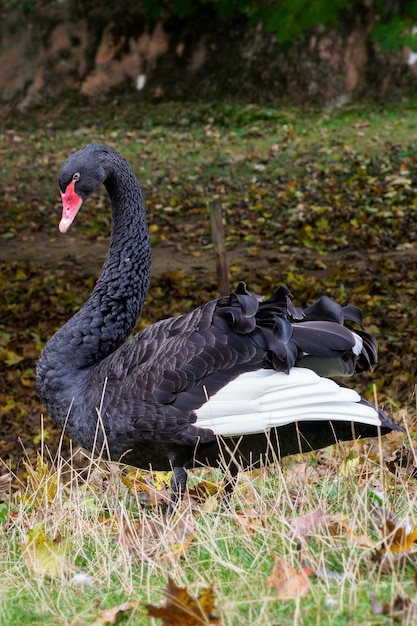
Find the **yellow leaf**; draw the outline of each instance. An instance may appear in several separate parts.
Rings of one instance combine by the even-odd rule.
[[[172,471],[166,472],[158,471],[153,474],[154,485],[157,490],[160,491],[165,487],[169,487],[172,475]]]
[[[58,491],[59,483],[58,475],[54,468],[50,468],[48,464],[43,460],[42,456],[38,453],[37,458],[36,469],[28,462],[23,462],[27,472],[28,489],[25,493],[21,495],[21,499],[31,506],[43,506],[48,503],[52,503],[54,500]]]
[[[23,356],[19,355],[15,352],[13,350],[9,350],[5,348],[0,348],[0,361],[3,361],[9,367],[11,367],[21,362],[24,358]]]
[[[10,411],[13,410],[16,406],[16,402],[15,398],[11,396],[7,396],[6,398],[2,399],[2,403],[0,407],[0,414],[5,414]]]
[[[67,561],[66,559],[70,545],[69,540],[62,540],[60,536],[53,540],[49,539],[45,533],[42,522],[34,526],[28,533],[28,541],[19,545],[22,552],[27,567],[31,570],[38,576],[54,578],[62,578],[67,569]]]
[[[121,479],[127,488],[134,493],[141,491],[149,491],[149,486],[146,481],[147,473],[139,469],[131,467],[127,472],[122,475]]]
[[[17,269],[15,276],[15,280],[25,280],[28,278],[27,274],[24,270],[24,269],[20,267],[20,268]]]
[[[341,464],[340,469],[341,474],[346,477],[351,477],[356,475],[359,465],[360,461],[359,457],[354,457],[356,458],[348,459],[344,460]]]
[[[134,493],[145,492],[148,494],[149,500],[148,504],[154,506],[160,503],[163,496],[161,492],[166,491],[166,487],[169,486],[172,474],[172,472],[151,472],[129,467],[129,470],[122,475],[122,482]]]

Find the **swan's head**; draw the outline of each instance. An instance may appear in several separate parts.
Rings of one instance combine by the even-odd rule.
[[[103,159],[103,155],[108,154],[108,149],[98,144],[88,144],[70,156],[65,163],[61,171],[59,178],[59,185],[63,205],[62,216],[59,226],[60,233],[64,233],[68,230],[80,208],[82,204],[100,184],[104,182],[107,176],[105,169],[101,163]]]

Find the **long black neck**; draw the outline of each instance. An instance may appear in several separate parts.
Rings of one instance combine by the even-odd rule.
[[[106,158],[107,178],[105,184],[111,201],[112,213],[112,231],[109,251],[100,276],[90,297],[82,308],[49,340],[38,362],[38,378],[42,378],[42,371],[54,365],[55,370],[64,370],[66,379],[69,373],[86,369],[97,363],[117,349],[131,332],[141,312],[149,288],[151,261],[151,253],[144,205],[140,186],[125,160],[115,153],[110,153]]]

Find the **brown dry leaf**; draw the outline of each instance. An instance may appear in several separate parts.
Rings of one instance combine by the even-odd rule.
[[[243,529],[252,534],[256,533],[256,532],[265,527],[265,521],[258,511],[254,509],[247,510],[236,510],[236,519]]]
[[[187,551],[194,540],[194,521],[191,515],[189,516],[183,515],[181,518],[167,525],[165,521],[159,518],[147,519],[142,523],[135,520],[126,519],[118,525],[115,541],[129,550],[136,553],[141,553],[154,559],[158,554],[163,558],[170,560],[176,560],[182,557]]]
[[[219,506],[219,504],[223,490],[223,486],[203,480],[202,480],[192,488],[188,489],[187,493],[184,499],[186,502],[188,500],[192,510],[196,512],[206,511],[207,512],[213,512],[217,510]]]
[[[356,129],[370,126],[370,122],[368,121],[363,120],[356,123],[353,123],[351,126]]]
[[[31,570],[38,576],[47,576],[51,578],[62,578],[65,573],[68,569],[67,555],[70,547],[70,543],[68,539],[64,540],[59,536],[52,540],[48,538],[44,530],[44,525],[41,523],[33,527],[28,533],[28,541],[19,545],[22,552],[27,567]]]
[[[402,526],[396,525],[395,521],[389,519],[385,519],[380,530],[383,536],[383,543],[384,549],[393,552],[402,552],[410,549],[413,543],[417,541],[417,524],[408,532],[406,528]]]
[[[155,507],[168,502],[167,488],[169,485],[172,474],[172,472],[151,472],[138,469],[131,467],[123,474],[121,479],[131,492],[135,493],[139,493],[143,492],[145,501],[148,506]]]
[[[352,530],[348,517],[341,514],[329,515],[325,514],[322,509],[319,508],[303,516],[290,520],[290,528],[287,534],[290,538],[299,539],[312,535],[314,531],[326,528],[332,535],[342,537],[362,547],[375,548],[379,547],[379,542],[375,542],[367,534],[359,534]]]
[[[398,573],[399,568],[405,567],[410,561],[410,555],[405,552],[396,553],[389,551],[383,552],[379,550],[374,552],[371,556],[372,562],[378,563],[378,569],[381,574],[387,575],[391,574],[396,570]]]
[[[393,604],[379,602],[373,594],[370,598],[372,606],[372,613],[375,615],[385,615],[391,617],[392,622],[401,623],[416,623],[417,613],[417,604],[410,598],[403,598],[398,595],[392,603]]]
[[[11,490],[12,474],[8,473],[1,476],[0,477],[0,492],[7,492]]]
[[[133,602],[126,602],[122,604],[108,609],[100,611],[97,617],[97,620],[91,626],[103,626],[107,624],[116,624],[118,619],[121,614],[131,611],[137,607],[137,603]]]
[[[399,449],[395,451],[390,460],[387,460],[386,465],[389,471],[395,475],[401,474],[406,477],[411,478],[415,478],[417,475],[417,454],[416,449],[413,448],[409,449],[404,443]]]
[[[348,518],[340,513],[335,515],[329,516],[328,525],[329,532],[334,535],[338,535],[344,537],[360,547],[377,548],[379,547],[380,543],[373,540],[367,535],[354,532],[350,526]]]
[[[297,596],[305,596],[309,589],[309,581],[308,577],[312,572],[312,568],[305,568],[298,573],[284,558],[274,554],[274,567],[269,577],[265,580],[265,584],[275,588],[279,599],[284,600],[291,599]]]
[[[297,517],[290,520],[289,521],[290,528],[287,534],[290,538],[296,539],[294,538],[301,539],[314,533],[312,532],[327,526],[329,521],[328,515],[320,508],[318,508],[302,516]]]
[[[188,490],[189,495],[200,502],[204,503],[204,501],[211,497],[221,497],[223,490],[223,486],[215,483],[204,480],[200,480],[194,487]]]
[[[391,511],[385,508],[375,506],[372,513],[382,537],[381,545],[379,547],[379,552],[392,552],[396,553],[408,551],[417,540],[417,525],[410,526],[403,521],[399,521]]]
[[[394,517],[390,512],[374,509],[374,515],[380,517],[378,527],[383,539],[379,541],[375,541],[366,534],[359,534],[353,531],[347,517],[340,514],[329,516],[328,521],[328,527],[330,532],[334,535],[342,536],[361,547],[375,548],[378,553],[389,552],[397,553],[406,551],[410,549],[413,543],[417,541],[417,525],[414,525],[412,529],[408,531],[405,526],[397,522]]]
[[[214,600],[212,586],[207,588],[195,599],[190,596],[186,588],[178,587],[170,578],[167,587],[164,592],[165,598],[165,606],[159,607],[150,604],[146,605],[149,616],[162,619],[162,626],[204,626],[212,624],[220,626],[219,618],[213,615],[214,605]]]
[[[117,535],[114,539],[117,543],[135,553],[140,547],[143,547],[142,536],[142,524],[136,520],[126,519],[121,522],[115,520]]]
[[[290,486],[295,482],[297,484],[316,483],[320,478],[319,474],[317,470],[311,463],[305,462],[300,462],[290,465],[286,470],[286,481]]]

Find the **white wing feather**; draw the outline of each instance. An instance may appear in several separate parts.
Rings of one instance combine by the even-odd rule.
[[[377,412],[372,406],[360,403],[361,398],[356,391],[340,386],[332,380],[318,376],[315,372],[306,368],[294,367],[288,374],[265,369],[243,374],[220,390],[196,411],[197,417],[196,426],[210,429],[218,436],[234,436],[268,431],[273,427],[279,427],[296,421],[329,420],[353,421],[378,426],[382,425]]]

